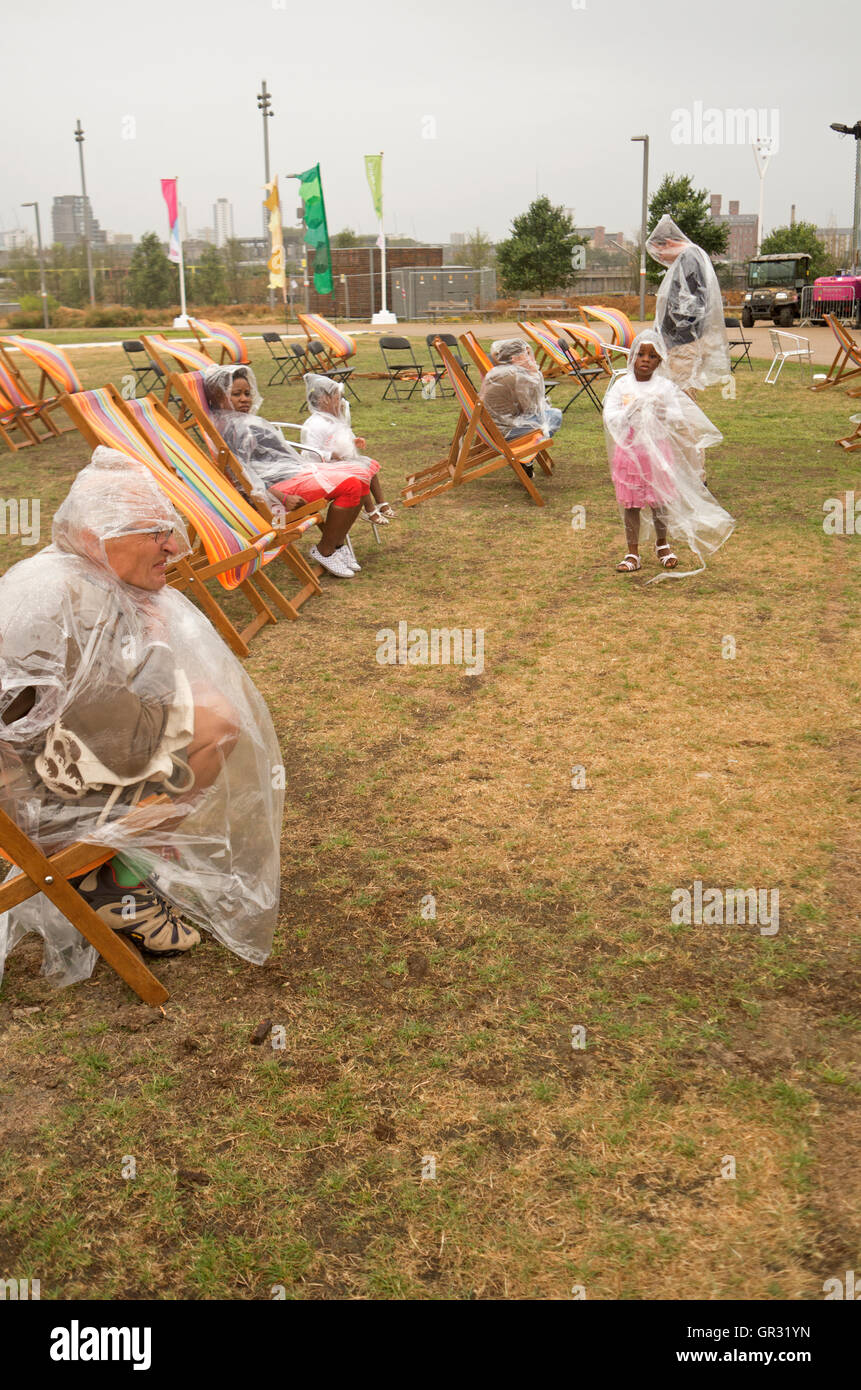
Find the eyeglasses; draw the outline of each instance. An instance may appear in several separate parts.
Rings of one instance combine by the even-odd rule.
[[[157,544],[162,545],[171,539],[175,533],[175,528],[139,528],[135,527],[119,534],[124,535],[140,535],[153,538]]]

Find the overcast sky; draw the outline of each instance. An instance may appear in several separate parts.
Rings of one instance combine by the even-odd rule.
[[[38,199],[48,241],[52,196],[80,192],[74,125],[79,115],[85,128],[87,180],[95,218],[113,232],[168,231],[158,179],[178,175],[190,230],[212,224],[212,204],[219,195],[232,201],[236,235],[258,234],[263,177],[262,130],[255,98],[264,77],[274,97],[270,133],[273,171],[281,177],[285,225],[294,221],[295,187],[282,177],[320,162],[330,230],[375,228],[362,156],[383,150],[387,231],[434,242],[478,226],[498,240],[538,191],[573,209],[577,223],[633,233],[639,224],[642,146],[629,143],[635,133],[651,136],[650,192],[668,171],[691,174],[697,185],[741,202],[741,211],[757,212],[759,182],[749,144],[673,143],[683,126],[675,111],[754,109],[765,112],[765,133],[780,140],[765,182],[765,227],[787,224],[794,201],[799,219],[851,225],[855,143],[828,130],[829,122],[860,119],[861,6],[857,0],[696,0],[662,7],[625,0],[330,0],[315,5],[306,0],[43,0],[6,6],[0,60],[4,117],[0,228],[32,224],[19,203]]]

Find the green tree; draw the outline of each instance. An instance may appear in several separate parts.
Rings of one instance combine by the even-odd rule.
[[[649,209],[648,232],[652,231],[662,216],[668,212],[682,232],[695,244],[711,255],[722,253],[727,249],[729,230],[727,224],[713,221],[710,215],[710,198],[707,190],[695,190],[690,177],[668,174],[650,200]],[[663,269],[647,255],[648,277],[653,283],[662,277]]]
[[[526,213],[513,220],[510,237],[497,245],[496,252],[504,290],[511,293],[536,292],[542,295],[553,290],[562,290],[570,284],[573,276],[571,257],[574,246],[585,244],[586,238],[576,231],[570,216],[562,206],[554,207],[545,195],[533,200]]]
[[[790,252],[806,252],[811,255],[810,270],[811,280],[819,276],[834,274],[837,268],[837,263],[818,236],[814,224],[802,221],[797,223],[792,227],[786,226],[775,229],[762,241],[761,254],[774,254]]]
[[[223,260],[219,251],[215,246],[206,245],[195,268],[193,287],[193,296],[196,304],[212,305],[224,302],[225,292],[225,280]]]
[[[127,286],[128,299],[136,307],[162,307],[175,302],[178,296],[178,272],[166,256],[156,232],[145,233],[135,250],[130,263]]]
[[[462,248],[457,251],[458,258],[465,265],[477,270],[492,266],[495,262],[496,254],[493,242],[479,228],[475,228],[468,236]]]
[[[225,277],[228,303],[236,304],[246,299],[245,288],[245,275],[243,267],[243,262],[245,255],[241,242],[235,238],[227,239],[222,255]]]
[[[360,244],[359,239],[353,228],[345,227],[331,238],[331,244],[333,247],[346,248],[354,247]]]

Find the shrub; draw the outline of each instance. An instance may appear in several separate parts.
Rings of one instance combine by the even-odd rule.
[[[110,305],[96,305],[84,311],[83,323],[88,327],[125,327],[134,325],[139,322],[140,311],[128,306]]]

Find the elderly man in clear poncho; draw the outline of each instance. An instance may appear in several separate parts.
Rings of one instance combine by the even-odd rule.
[[[660,264],[667,268],[656,296],[655,325],[668,349],[667,372],[684,391],[700,390],[710,385],[731,380],[731,364],[720,287],[710,258],[707,253],[688,239],[669,215],[664,214],[646,240],[646,251]]]
[[[539,431],[551,438],[561,426],[563,411],[550,405],[546,396],[545,381],[529,344],[521,339],[495,340],[491,345],[491,355],[494,365],[484,378],[478,395],[505,438],[511,440]],[[528,476],[533,476],[533,466],[523,464]]]
[[[705,555],[713,553],[730,537],[735,523],[707,489],[704,480],[704,450],[721,442],[722,435],[695,403],[666,373],[667,349],[655,330],[645,330],[634,339],[625,371],[613,381],[604,398],[603,413],[611,475],[624,524],[628,551],[616,570],[631,573],[641,569],[639,549],[642,510],[652,514],[644,519],[645,538],[656,537],[656,557],[663,568],[679,578],[705,569]],[[669,538],[686,543],[700,563],[696,571],[677,571],[678,561]]]
[[[278,908],[283,775],[272,722],[260,695],[206,618],[182,595],[168,586],[169,566],[190,550],[183,523],[148,471],[111,450],[98,448],[54,516],[52,545],[16,565],[0,579],[0,776],[4,809],[47,854],[78,841],[116,848],[116,856],[75,883],[100,918],[151,955],[178,954],[200,941],[194,922],[248,961],[262,964],[271,948]],[[44,971],[63,985],[88,977],[97,955],[51,903],[39,895],[0,918],[0,974],[8,952],[27,931],[39,932],[45,943]]]

